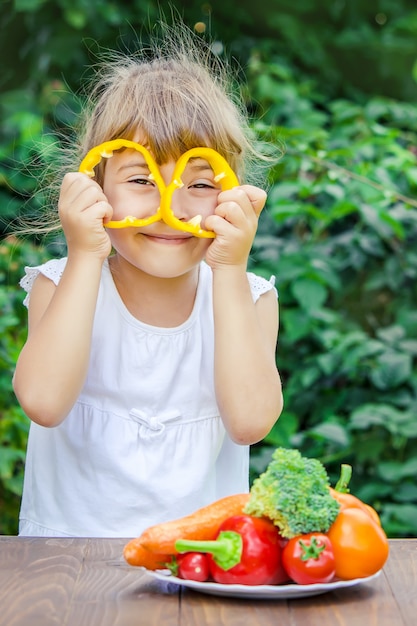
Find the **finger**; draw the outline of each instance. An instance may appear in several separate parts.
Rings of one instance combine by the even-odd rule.
[[[111,219],[113,214],[113,210],[110,204],[106,201],[99,201],[94,204],[88,208],[88,213],[91,218],[101,220],[105,223]]]
[[[113,208],[107,201],[103,203],[103,214],[102,212],[103,225],[105,224],[112,219],[113,215]]]
[[[79,202],[83,206],[83,210],[87,210],[92,206],[98,203],[108,203],[107,198],[102,190],[89,187],[81,191],[75,202]]]
[[[251,185],[244,185],[240,188],[244,190],[258,218],[266,203],[267,196],[266,192],[262,189]]]
[[[205,227],[207,230],[211,230],[215,232],[216,236],[224,236],[229,238],[235,234],[239,231],[238,227],[222,215],[217,214],[218,213],[211,215],[206,218],[205,223]]]
[[[64,176],[61,188],[61,197],[70,202],[76,202],[81,195],[89,194],[87,196],[91,201],[91,203],[97,201],[105,200],[106,198],[102,189],[98,183],[92,180],[84,174],[76,173],[69,173]]]
[[[216,215],[222,218],[231,224],[237,227],[242,225],[247,218],[240,204],[231,200],[226,202],[222,202],[216,206],[214,215]]]
[[[66,215],[71,216],[81,215],[83,213],[90,210],[93,207],[98,204],[108,205],[108,201],[103,191],[99,188],[89,186],[83,189],[77,188],[73,190],[70,189],[67,194],[62,194],[59,203],[59,214],[62,216]],[[109,211],[106,207],[106,216]]]
[[[237,187],[231,190],[228,190],[219,194],[218,199],[219,205],[228,202],[234,202],[239,206],[246,217],[251,220],[254,216],[257,220],[266,200],[266,193],[262,190],[256,187],[246,185],[241,187]]]

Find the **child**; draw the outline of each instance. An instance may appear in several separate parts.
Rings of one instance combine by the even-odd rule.
[[[197,213],[203,216],[202,227],[216,235],[208,239],[173,229],[160,219],[146,226],[106,228],[107,221],[142,216],[158,209],[159,191],[141,154],[125,148],[99,164],[94,179],[77,171],[81,157],[100,143],[122,137],[145,146],[155,160],[165,184],[170,182],[175,163],[182,153],[194,147],[212,147],[222,155],[241,178],[245,159],[254,154],[243,115],[226,90],[222,75],[216,76],[188,41],[158,51],[153,58],[124,58],[107,66],[92,96],[93,107],[87,116],[74,170],[63,177],[57,208],[67,244],[67,257],[28,269],[21,283],[28,293],[29,333],[15,369],[14,386],[18,400],[31,421],[19,531],[20,535],[135,537],[150,525],[183,516],[226,495],[248,491],[249,445],[259,441],[268,433],[282,411],[281,383],[274,359],[278,328],[278,306],[274,284],[245,271],[266,193],[260,188],[245,184],[222,192],[209,164],[202,158],[189,162],[183,177],[184,186],[173,195],[172,206],[178,219],[187,222]]]

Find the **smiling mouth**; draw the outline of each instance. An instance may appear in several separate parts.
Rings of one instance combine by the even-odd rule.
[[[173,243],[182,242],[191,239],[193,235],[185,234],[184,235],[178,234],[179,235],[173,234],[160,234],[140,233],[143,235],[152,240],[157,240],[162,243]]]

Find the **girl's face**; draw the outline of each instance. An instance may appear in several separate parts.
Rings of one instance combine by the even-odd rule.
[[[144,227],[132,227],[108,230],[113,246],[119,254],[131,263],[147,273],[165,277],[178,275],[187,271],[200,262],[212,240],[197,238],[188,233],[173,229],[163,222],[159,221]],[[149,169],[141,152],[126,149],[115,153],[106,163],[103,187],[104,192],[113,209],[112,220],[121,220],[127,216],[146,218],[156,213],[160,203],[160,192],[155,182],[150,175]],[[214,213],[220,188],[214,180],[214,172],[204,159],[198,158],[189,161],[182,175],[183,186],[175,190],[172,197],[172,209],[177,219],[185,222],[201,215],[201,224],[204,229],[205,217]],[[175,164],[173,160],[159,167],[162,178],[167,186],[171,182]]]

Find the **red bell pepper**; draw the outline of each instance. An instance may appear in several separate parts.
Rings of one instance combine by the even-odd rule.
[[[214,541],[202,541],[178,540],[175,545],[177,551],[182,553],[191,551],[196,552],[208,553],[210,573],[214,581],[223,584],[237,584],[252,585],[279,584],[288,580],[288,576],[282,565],[282,550],[284,543],[276,526],[266,518],[258,518],[247,515],[238,515],[226,519],[220,526],[217,537]]]

